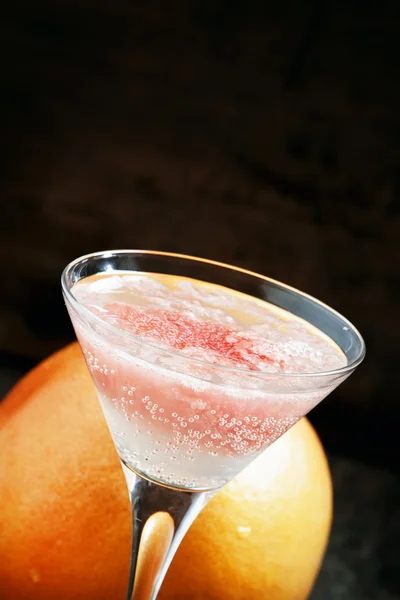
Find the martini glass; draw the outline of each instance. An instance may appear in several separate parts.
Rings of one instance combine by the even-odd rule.
[[[163,252],[122,250],[96,253],[79,258],[68,265],[62,274],[62,288],[68,311],[94,383],[111,434],[120,457],[130,496],[133,521],[131,564],[126,600],[154,600],[181,540],[196,517],[213,495],[348,377],[363,360],[365,349],[363,339],[348,320],[321,302],[284,284],[242,269],[207,260]],[[232,347],[231,315],[240,315],[260,343],[260,331],[267,341],[275,335],[277,345],[268,350],[248,346],[247,332],[239,345]],[[163,281],[171,275],[180,292],[179,304],[165,305],[169,298],[159,291]],[[303,337],[327,353],[319,368],[311,367],[313,355],[302,346]],[[132,308],[127,301],[126,277],[134,277],[139,286],[138,306]],[[108,299],[117,310],[112,313],[104,308]],[[285,370],[281,365],[292,360],[292,367]],[[142,314],[151,311],[151,324]],[[214,303],[213,289],[217,291],[218,307]],[[149,326],[153,336],[145,335]],[[287,354],[289,346],[297,352]],[[260,364],[269,363],[266,371]]]

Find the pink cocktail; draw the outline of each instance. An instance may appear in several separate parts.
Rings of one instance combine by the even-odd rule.
[[[118,251],[89,255],[71,263],[63,273],[63,290],[69,312],[123,466],[131,497],[133,520],[132,566],[127,599],[154,600],[170,562],[183,536],[195,517],[211,496],[292,426],[353,372],[364,356],[364,343],[356,329],[343,317],[322,303],[294,289],[256,274],[210,261],[158,252]],[[144,551],[141,546],[153,537],[160,550]],[[146,563],[157,555],[157,567]]]
[[[323,371],[346,366],[347,360],[340,348],[319,331],[287,312],[249,296],[203,282],[166,275],[121,273],[92,276],[80,282],[72,289],[75,297],[103,322],[121,330],[120,337],[104,338],[84,329],[77,332],[119,454],[127,466],[154,480],[189,489],[211,489],[222,486],[311,409],[326,392],[312,390],[299,393],[270,388],[265,391],[265,381],[256,375],[294,374]],[[139,353],[137,347],[130,348],[128,334],[147,344]],[[225,385],[219,384],[216,366],[222,367]],[[248,380],[248,387],[243,385],[243,377],[251,374],[253,378]],[[187,364],[181,362],[185,357],[192,360]]]

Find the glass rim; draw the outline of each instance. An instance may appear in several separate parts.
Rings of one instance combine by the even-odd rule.
[[[113,250],[99,251],[83,255],[68,263],[61,274],[61,282],[62,290],[66,298],[75,310],[103,328],[131,340],[140,345],[158,350],[189,363],[196,363],[204,366],[216,368],[228,373],[244,374],[262,379],[293,379],[322,378],[344,376],[355,370],[362,362],[366,353],[366,347],[363,337],[356,327],[343,315],[315,297],[279,281],[250,270],[210,259],[166,251],[121,249]],[[248,276],[257,278],[263,281],[280,287],[292,293],[314,302],[342,320],[345,325],[350,329],[360,343],[360,351],[354,359],[342,367],[325,371],[320,371],[308,373],[271,373],[263,371],[252,371],[246,368],[216,364],[203,360],[186,356],[171,349],[166,349],[153,343],[145,341],[139,337],[114,325],[103,320],[88,309],[74,296],[68,278],[75,267],[81,263],[100,257],[109,258],[123,254],[127,255],[132,254],[137,255],[142,254],[203,263],[233,271]]]

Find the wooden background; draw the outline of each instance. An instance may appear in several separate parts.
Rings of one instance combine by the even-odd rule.
[[[360,370],[313,415],[327,444],[336,450],[374,462],[398,466],[399,373],[400,105],[399,1],[283,0],[279,2],[222,0],[121,2],[63,0],[57,2],[9,2],[0,22],[2,53],[0,109],[1,136],[0,215],[0,351],[3,362],[32,364],[68,341],[73,335],[61,300],[59,278],[65,263],[83,253],[116,247],[165,249],[210,257],[254,269],[298,287],[326,301],[354,321],[367,340],[368,358]]]

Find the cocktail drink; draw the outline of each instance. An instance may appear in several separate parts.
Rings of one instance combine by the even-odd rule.
[[[69,312],[126,476],[133,509],[133,542],[131,575],[127,598],[146,599],[155,598],[174,553],[190,524],[213,494],[291,427],[347,377],[362,360],[364,353],[363,339],[349,322],[323,304],[293,289],[258,275],[209,261],[156,252],[120,251],[95,254],[79,259],[67,267],[63,275],[63,290]]]
[[[123,461],[130,468],[155,481],[187,489],[208,490],[222,486],[246,466],[249,461],[281,435],[322,398],[322,390],[305,390],[292,393],[264,386],[264,378],[270,375],[315,372],[345,367],[348,361],[337,345],[319,331],[298,318],[267,303],[219,286],[176,276],[142,273],[107,273],[82,279],[71,289],[76,299],[101,321],[118,329],[117,337],[100,337],[86,329],[77,332],[116,446]],[[254,377],[245,388],[242,378],[250,372],[264,376],[261,380]],[[147,346],[131,348],[130,334]],[[219,385],[220,376],[215,366],[222,367],[225,386]],[[181,356],[193,359],[186,364],[179,360]]]

